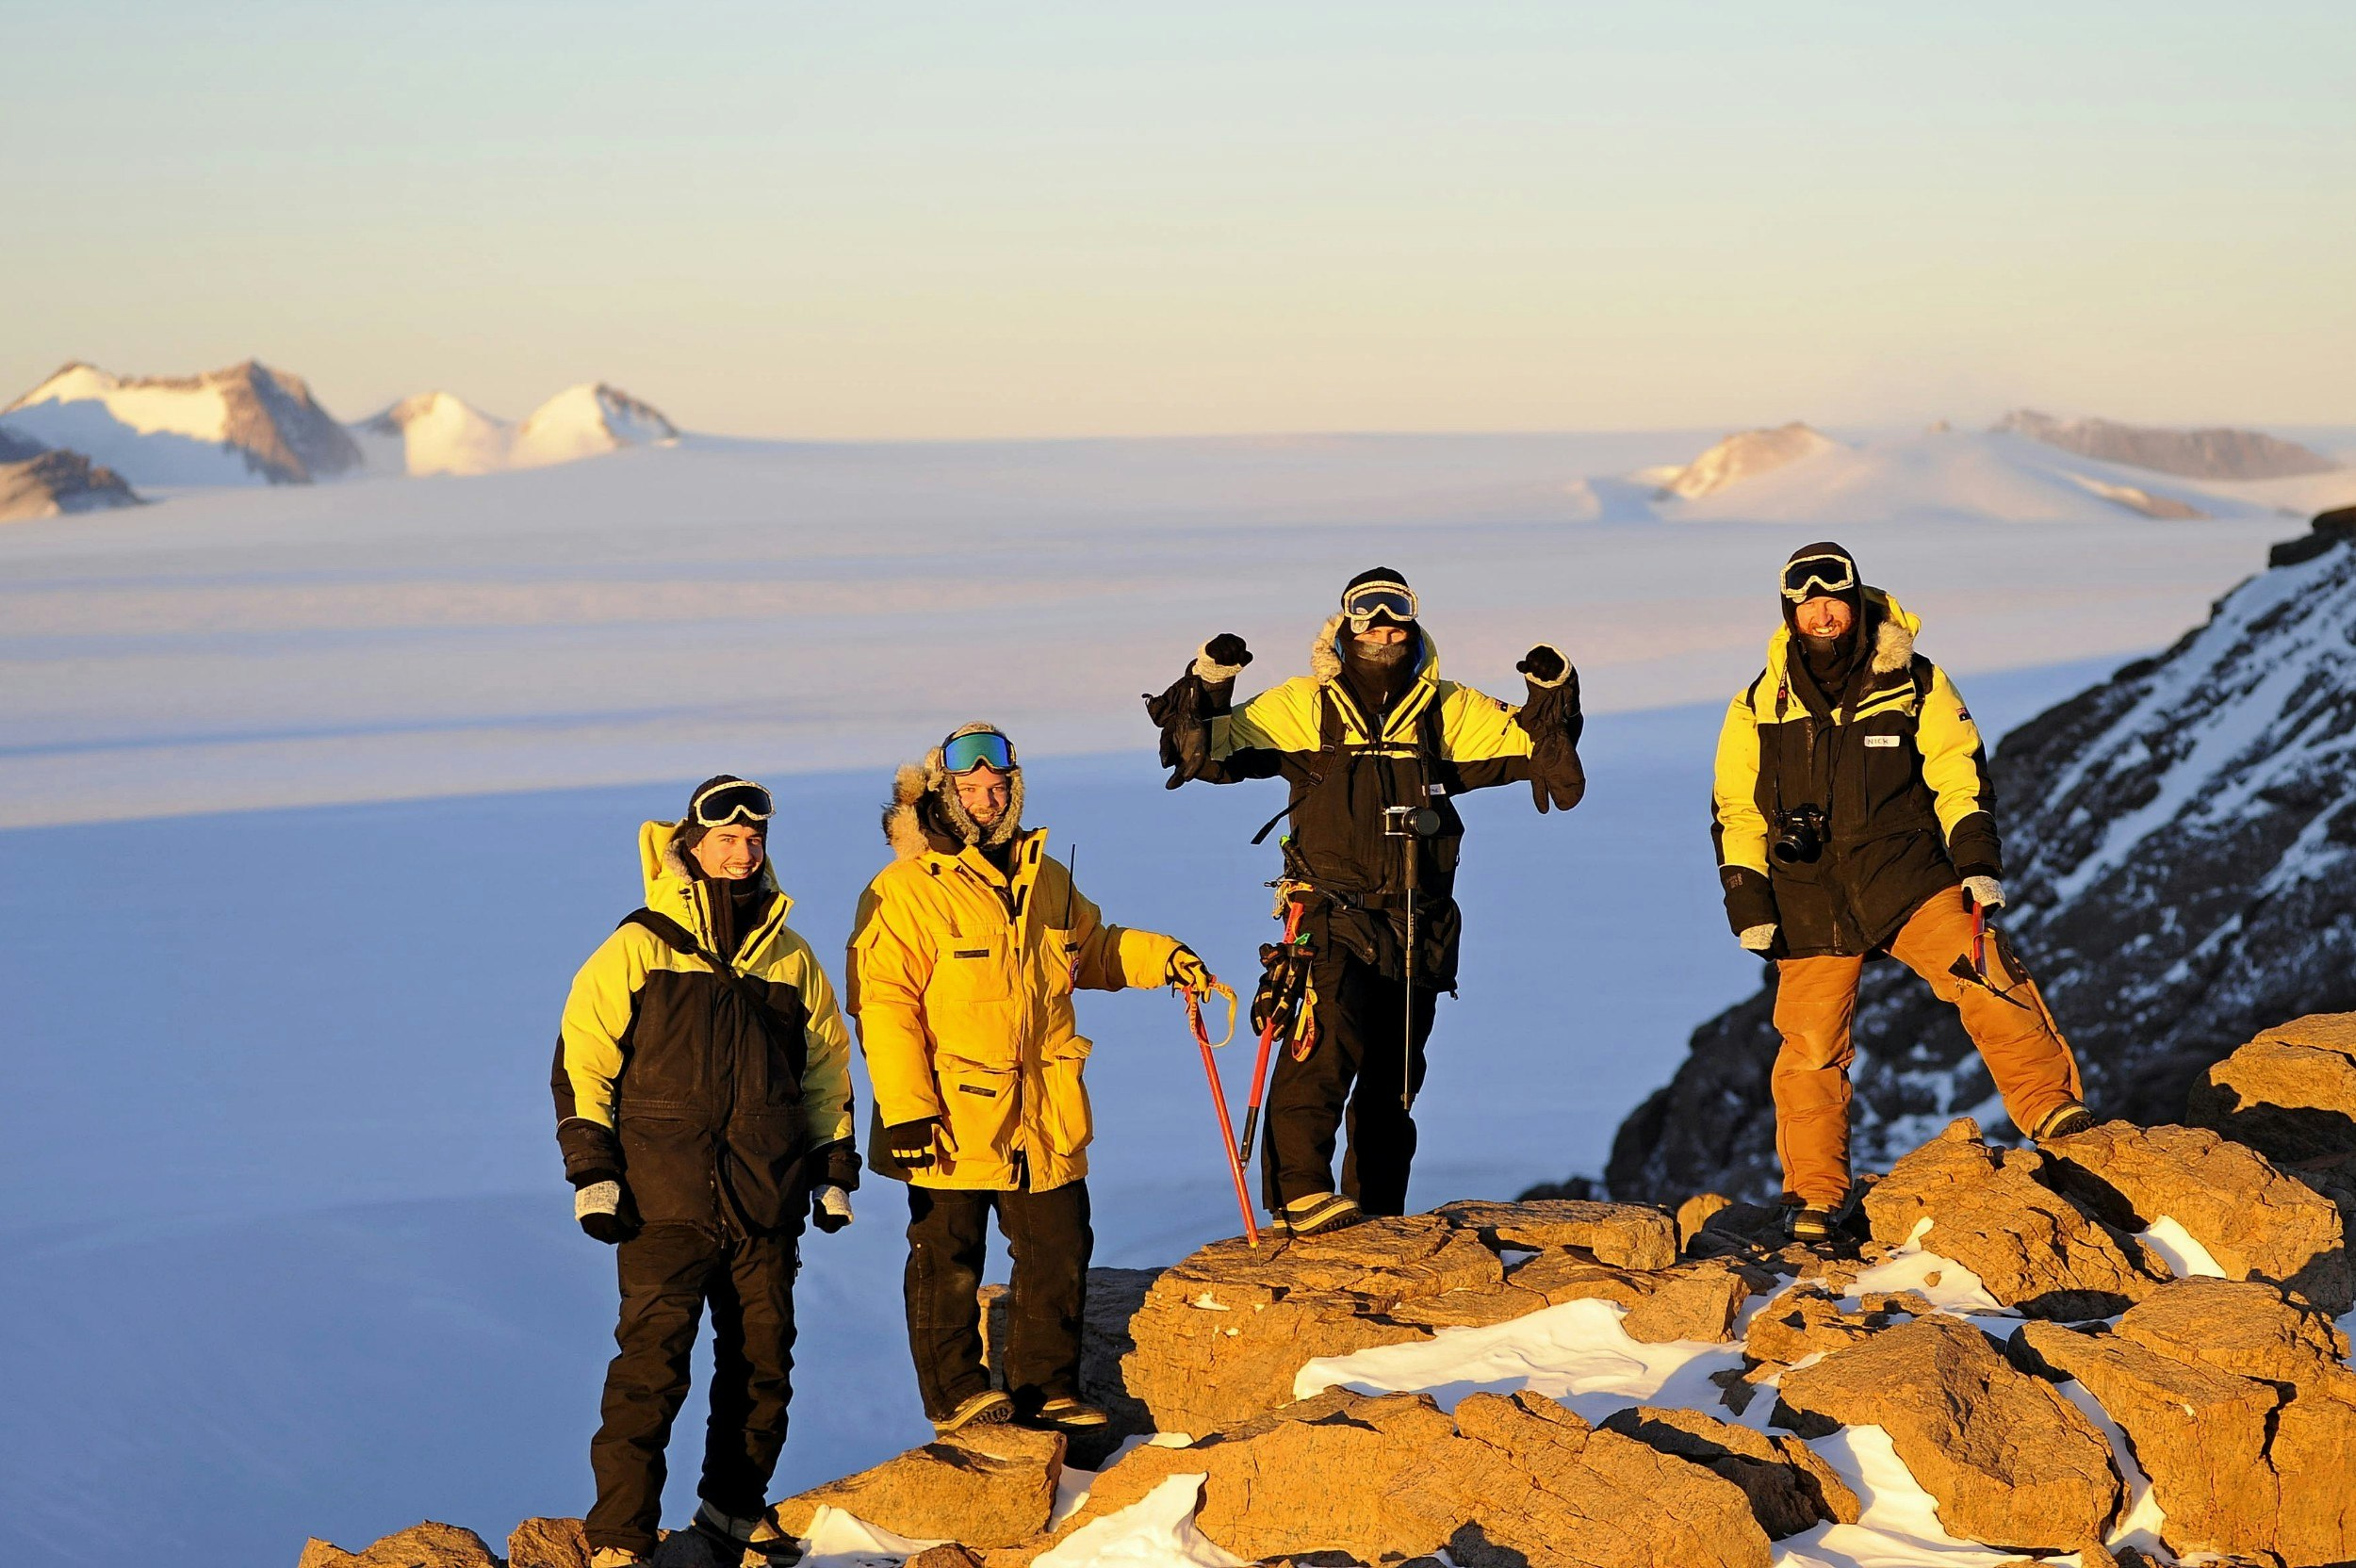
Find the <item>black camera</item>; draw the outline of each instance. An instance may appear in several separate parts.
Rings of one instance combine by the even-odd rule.
[[[1771,851],[1776,859],[1788,864],[1811,863],[1819,859],[1824,847],[1826,818],[1823,808],[1808,803],[1778,813],[1777,833],[1771,845]]]
[[[1437,836],[1444,830],[1445,823],[1439,812],[1428,807],[1386,806],[1383,809],[1385,837],[1432,838]]]

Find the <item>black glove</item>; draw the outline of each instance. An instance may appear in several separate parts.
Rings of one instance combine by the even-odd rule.
[[[1532,647],[1515,666],[1517,671],[1526,675],[1535,686],[1549,687],[1562,677],[1568,666],[1560,651],[1547,645],[1539,645]]]
[[[615,1174],[608,1172],[589,1172],[576,1187],[576,1217],[585,1233],[604,1244],[614,1245],[632,1238],[643,1227],[626,1187]]]
[[[1203,680],[1191,668],[1162,694],[1145,696],[1149,715],[1160,729],[1160,762],[1173,770],[1165,786],[1171,791],[1201,776],[1210,760],[1209,703]]]
[[[854,1192],[859,1187],[862,1164],[852,1143],[846,1139],[825,1146],[813,1153],[817,1170],[817,1184],[831,1184]]]
[[[1203,645],[1203,654],[1215,664],[1225,667],[1239,668],[1250,664],[1254,658],[1240,636],[1231,633],[1222,633],[1211,639]]]
[[[933,1145],[939,1126],[940,1118],[924,1118],[916,1120],[890,1125],[884,1131],[886,1148],[893,1161],[905,1168],[912,1170],[930,1168],[935,1163]]]

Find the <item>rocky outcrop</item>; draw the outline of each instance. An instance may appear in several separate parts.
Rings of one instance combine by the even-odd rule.
[[[1996,432],[2016,433],[2086,457],[2196,479],[2217,481],[2250,481],[2331,471],[2340,466],[2331,460],[2300,445],[2257,432],[2222,428],[2178,430],[2140,427],[2088,417],[2062,420],[2032,409],[2010,411],[1992,427]]]
[[[2021,1373],[1998,1354],[1979,1330],[1953,1316],[1934,1315],[1890,1328],[1782,1378],[1775,1421],[1808,1435],[1823,1435],[1841,1426],[1880,1426],[1917,1481],[1937,1499],[1941,1525],[1952,1534],[2011,1549],[2066,1551],[2101,1539],[2123,1498],[2107,1443],[2085,1414],[2048,1383]]]
[[[2269,1554],[2289,1564],[2334,1564],[2356,1559],[2356,1493],[2346,1484],[2348,1456],[2356,1451],[2356,1375],[2344,1364],[2348,1344],[2329,1320],[2264,1283],[2189,1279],[2168,1285],[2120,1317],[2114,1331],[2075,1331],[2050,1325],[2028,1324],[2016,1335],[2019,1359],[2080,1381],[2125,1432],[2168,1518],[2168,1540],[2181,1551]]]
[[[1759,1524],[1771,1539],[1782,1539],[1824,1523],[1856,1523],[1860,1515],[1860,1501],[1831,1465],[1797,1437],[1759,1432],[1688,1410],[1638,1406],[1619,1411],[1603,1422],[1600,1429],[1629,1437],[1659,1450],[1704,1466],[1742,1489]]]
[[[78,452],[50,449],[16,461],[0,461],[0,523],[142,505],[141,499],[115,471],[95,464]]]
[[[500,1561],[478,1534],[463,1527],[429,1521],[383,1538],[358,1553],[348,1552],[316,1537],[307,1541],[298,1561],[298,1568],[500,1568]]]
[[[506,1553],[508,1568],[588,1568],[591,1554],[581,1519],[538,1517],[524,1520],[509,1535]]]
[[[2184,1119],[2187,1093],[2229,1053],[2286,1017],[2356,1011],[2356,647],[2344,633],[2356,620],[2356,548],[2339,548],[2260,574],[2222,598],[2210,620],[2161,657],[2134,663],[2008,734],[1992,758],[2008,864],[2005,926],[2076,1052],[2095,1112],[2145,1126]],[[1697,1191],[1770,1200],[1778,1188],[1769,1074],[1777,1046],[1770,987],[1701,1026],[1675,1077],[1621,1125],[1605,1176],[1612,1197],[1672,1204]],[[1948,1117],[1991,1099],[1994,1086],[1952,1010],[1901,965],[1868,966],[1856,1016],[1855,1154],[1861,1168],[1884,1168]],[[2248,1141],[2281,1163],[2296,1163],[2254,1135]],[[2189,1119],[2209,1124],[2225,1111],[2195,1108]]]
[[[1668,1215],[1643,1205],[1568,1200],[1546,1200],[1516,1202],[1457,1201],[1433,1211],[1453,1225],[1472,1231],[1488,1246],[1532,1250],[1573,1248],[1588,1251],[1603,1264],[1627,1269],[1656,1270],[1672,1266],[1679,1255],[1676,1221]]]
[[[919,1540],[951,1540],[971,1547],[1006,1546],[1038,1535],[1048,1527],[1066,1452],[1063,1435],[1007,1426],[984,1427],[957,1431],[857,1474],[798,1494],[775,1506],[778,1524],[797,1535],[806,1535],[819,1506],[832,1506],[899,1535]]]
[[[2260,1153],[2205,1129],[2176,1126],[2137,1129],[2115,1122],[2049,1145],[2050,1168],[2055,1186],[2111,1226],[2141,1233],[2162,1218],[2172,1219],[2207,1251],[2230,1280],[2256,1280],[2281,1284],[2336,1315],[2356,1304],[2356,1280],[2352,1280],[2339,1209],[2302,1183],[2282,1174]]]
[[[2075,1319],[2111,1315],[2150,1292],[2156,1279],[2119,1236],[2040,1180],[2047,1160],[2036,1151],[1997,1151],[1983,1140],[1975,1121],[1960,1118],[1937,1138],[1902,1159],[1868,1193],[1864,1204],[1874,1240],[1891,1248],[1915,1241],[1971,1268],[1996,1299],[2034,1316]]]
[[[2186,1119],[2288,1165],[2356,1156],[2356,1014],[2310,1015],[2267,1030],[2209,1068],[2188,1096]]]

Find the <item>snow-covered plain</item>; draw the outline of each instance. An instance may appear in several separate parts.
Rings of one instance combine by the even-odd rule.
[[[1691,458],[1720,433],[834,447],[690,440],[522,474],[172,494],[141,512],[17,525],[0,540],[0,882],[11,1090],[0,1102],[0,1290],[12,1304],[0,1378],[0,1548],[12,1563],[152,1561],[160,1519],[192,1568],[286,1561],[310,1531],[355,1544],[429,1515],[499,1533],[524,1513],[579,1512],[612,1308],[611,1259],[571,1227],[543,1087],[555,1014],[573,966],[638,896],[630,834],[721,768],[772,778],[784,808],[771,843],[821,955],[839,954],[856,890],[884,856],[874,824],[891,765],[973,715],[1006,724],[1029,760],[1032,811],[1115,918],[1177,932],[1238,978],[1263,938],[1273,853],[1244,841],[1280,799],[1265,789],[1161,791],[1137,694],[1167,684],[1203,637],[1235,629],[1258,651],[1245,688],[1302,670],[1306,641],[1350,572],[1386,563],[1417,583],[1447,672],[1513,698],[1521,648],[1558,640],[1583,671],[1593,792],[1575,814],[1538,818],[1518,788],[1468,802],[1464,994],[1443,1010],[1415,1199],[1431,1203],[1598,1168],[1617,1119],[1674,1067],[1692,1024],[1748,990],[1755,973],[1723,930],[1704,829],[1710,748],[1725,696],[1758,667],[1782,555],[1819,534],[1780,487],[1767,520],[1596,520],[1610,476]],[[1992,732],[2173,638],[2300,523],[2217,485],[2223,521],[2155,522],[2114,507],[2056,520],[1842,521],[1838,535],[1926,621],[1922,645],[1954,671]],[[1234,1227],[1197,1063],[1173,1004],[1156,993],[1092,1000],[1100,1262],[1163,1263]],[[898,1193],[875,1184],[851,1232],[809,1245],[798,1389],[781,1491],[871,1462],[924,1435],[897,1328]]]

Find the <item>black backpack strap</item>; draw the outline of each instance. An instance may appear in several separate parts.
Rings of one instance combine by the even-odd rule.
[[[1319,686],[1320,715],[1318,761],[1311,769],[1307,778],[1292,790],[1284,806],[1255,833],[1250,841],[1255,846],[1263,842],[1270,832],[1306,800],[1313,792],[1323,784],[1334,758],[1341,750],[1341,714],[1328,685]]]

